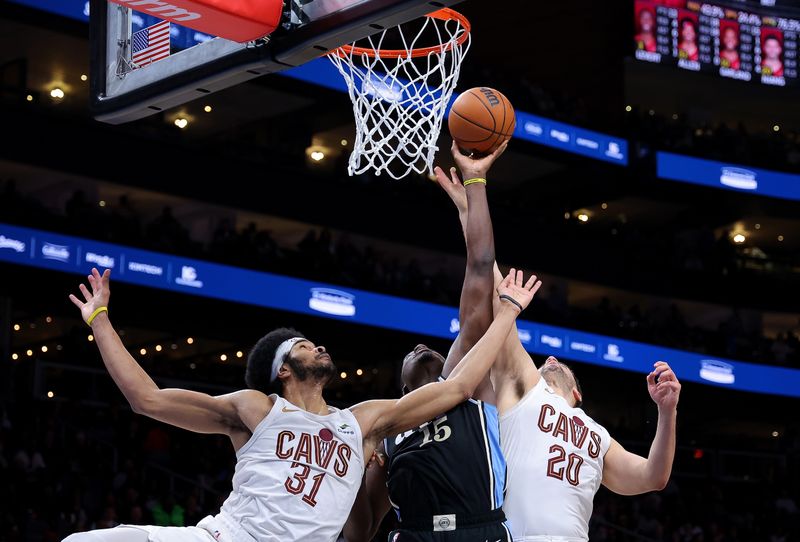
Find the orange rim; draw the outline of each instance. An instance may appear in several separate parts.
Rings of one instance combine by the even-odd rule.
[[[391,58],[410,57],[414,58],[426,56],[432,53],[446,52],[452,49],[454,45],[448,42],[447,44],[414,49],[410,50],[398,49],[373,49],[362,47],[357,47],[350,45],[344,45],[331,52],[341,57],[353,55],[365,55],[377,58]],[[457,41],[457,45],[463,45],[469,36],[471,30],[471,26],[468,20],[464,15],[449,8],[442,8],[425,16],[440,20],[456,20],[464,30],[464,31]]]

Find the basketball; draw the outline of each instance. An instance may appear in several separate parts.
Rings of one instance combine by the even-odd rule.
[[[463,92],[454,103],[449,114],[448,123],[450,133],[462,151],[479,155],[488,154],[492,152],[505,141],[511,138],[516,124],[514,108],[509,101],[500,91],[487,87],[476,87]]]

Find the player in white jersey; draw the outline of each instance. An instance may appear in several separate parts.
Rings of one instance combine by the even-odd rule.
[[[588,528],[593,506],[593,499],[601,484],[617,494],[634,495],[663,489],[668,482],[674,457],[676,421],[680,384],[667,363],[657,361],[646,379],[649,394],[658,407],[659,416],[656,434],[647,459],[629,452],[609,435],[608,431],[581,410],[582,396],[579,385],[571,369],[551,356],[539,370],[520,343],[515,327],[493,370],[492,377],[497,396],[502,447],[507,463],[509,483],[504,508],[514,540],[518,542],[583,542],[588,540]]]
[[[551,356],[539,370],[520,342],[515,323],[491,372],[500,424],[501,447],[507,463],[507,492],[503,508],[515,542],[583,542],[588,540],[588,525],[593,507],[593,499],[601,484],[618,494],[633,495],[663,489],[668,482],[675,453],[677,406],[681,385],[667,363],[657,362],[646,380],[650,396],[657,405],[659,416],[656,434],[647,458],[628,452],[602,427],[581,409],[582,394],[577,380],[570,368]],[[454,184],[444,186],[461,215],[469,213],[465,190]],[[495,282],[503,278],[495,268]]]
[[[159,541],[212,542],[333,542],[338,538],[359,489],[364,471],[364,460],[385,437],[402,433],[432,419],[470,398],[489,370],[520,311],[526,307],[534,295],[535,276],[523,285],[522,273],[512,270],[497,289],[500,307],[486,333],[468,353],[446,381],[425,385],[400,399],[367,401],[343,411],[328,406],[322,396],[323,388],[337,371],[329,354],[295,331],[284,328],[269,333],[258,342],[248,357],[245,379],[249,389],[217,397],[182,389],[160,389],[128,352],[108,319],[109,270],[102,275],[94,268],[89,278],[91,292],[81,283],[80,289],[85,301],[69,296],[91,328],[107,369],[135,412],[197,433],[228,434],[238,457],[231,492],[218,515],[205,517],[196,527],[124,526],[69,535],[67,542],[136,542]],[[282,396],[267,393],[279,385]]]

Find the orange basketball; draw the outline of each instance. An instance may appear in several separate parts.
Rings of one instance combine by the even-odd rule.
[[[516,124],[514,109],[506,97],[498,91],[488,87],[476,87],[463,92],[453,104],[448,117],[448,124],[451,135],[461,149],[466,152],[481,155],[489,154],[505,141],[511,138]]]

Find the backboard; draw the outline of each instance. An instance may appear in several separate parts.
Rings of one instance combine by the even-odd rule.
[[[179,22],[192,19],[192,15],[174,18],[171,23],[160,25],[158,14],[165,16],[164,3],[153,0],[118,0],[120,4],[99,0],[91,0],[90,20],[92,112],[98,120],[114,124],[136,120],[260,76],[298,66],[342,45],[358,40],[387,28],[411,21],[441,8],[457,4],[461,0],[285,0],[281,9],[279,24],[269,35],[243,43],[212,36],[199,30],[182,27]],[[143,62],[134,62],[135,55],[152,48],[155,41],[163,39],[167,33],[169,37],[166,53]]]

